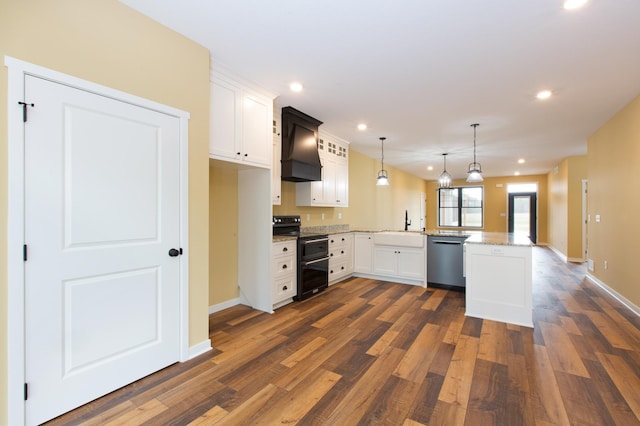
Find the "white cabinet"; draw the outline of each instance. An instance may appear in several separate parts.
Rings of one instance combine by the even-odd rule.
[[[532,302],[532,246],[495,245],[487,244],[475,244],[465,243],[466,260],[466,310],[465,315],[529,327],[533,327]]]
[[[273,96],[262,92],[225,71],[219,70],[212,73],[211,83],[210,134],[209,154],[211,158],[260,167],[270,168],[272,161],[272,150]]]
[[[425,271],[426,257],[424,248],[399,247],[391,246],[380,246],[376,245],[374,248],[374,258],[373,262],[374,266],[373,270],[374,274],[392,277],[404,278],[423,281],[425,280]]]
[[[368,233],[355,233],[354,238],[354,272],[357,273],[369,274],[373,272],[373,245],[372,234]]]
[[[273,154],[272,165],[272,205],[281,205],[281,150],[282,143],[281,138],[281,121],[279,109],[276,115],[275,113],[273,117],[272,136]]]
[[[344,233],[342,234],[337,234],[329,235],[329,285],[333,284],[349,276],[353,273],[353,234],[349,233]]]
[[[348,146],[348,142],[321,130],[319,132],[318,150],[322,166],[322,181],[296,183],[296,206],[342,207],[348,207]]]
[[[274,308],[282,306],[292,301],[292,297],[297,294],[297,290],[296,286],[297,280],[297,269],[296,240],[289,240],[285,241],[272,243],[272,300]]]

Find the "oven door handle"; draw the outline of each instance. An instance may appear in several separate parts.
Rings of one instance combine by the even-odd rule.
[[[304,266],[317,263],[324,261],[330,260],[329,259],[328,255],[327,257],[322,258],[315,260],[306,262],[306,261],[301,262],[301,265]]]
[[[305,245],[313,243],[324,242],[328,242],[329,238],[328,237],[326,238],[317,239],[309,240],[303,240],[302,243],[303,244]]]

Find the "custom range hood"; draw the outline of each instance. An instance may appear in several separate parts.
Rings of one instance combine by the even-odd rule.
[[[318,128],[322,122],[290,106],[282,108],[282,127],[281,132],[282,136],[281,179],[285,181],[299,182],[318,181],[322,179],[320,158],[319,158],[317,141],[318,135]]]

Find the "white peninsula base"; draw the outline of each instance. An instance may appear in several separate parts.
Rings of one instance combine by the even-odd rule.
[[[466,254],[466,315],[525,326],[533,328],[532,313],[532,247],[528,245],[506,245],[476,244],[467,242],[465,246]]]

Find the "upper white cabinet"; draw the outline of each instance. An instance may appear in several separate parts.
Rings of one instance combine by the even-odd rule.
[[[210,157],[216,159],[260,167],[271,168],[272,163],[273,125],[273,96],[256,88],[225,70],[216,67],[211,77],[210,140],[209,149]]]
[[[348,142],[321,130],[319,132],[318,150],[322,166],[322,181],[296,183],[296,206],[302,206],[335,207],[348,207],[348,184],[349,180],[348,163]]]

